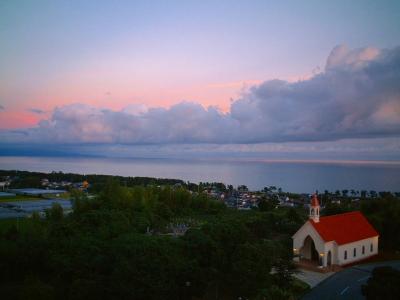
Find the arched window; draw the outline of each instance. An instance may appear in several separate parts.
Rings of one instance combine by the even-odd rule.
[[[373,244],[371,242],[370,247],[370,252],[373,252]]]
[[[353,251],[353,257],[356,257],[356,248],[354,248]]]
[[[347,251],[345,249],[344,254],[344,258],[346,261],[347,257]]]
[[[362,249],[362,254],[365,254],[365,246],[363,244]]]

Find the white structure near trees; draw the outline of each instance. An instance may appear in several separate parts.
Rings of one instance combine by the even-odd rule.
[[[320,217],[320,207],[317,195],[313,195],[310,207],[309,219],[293,236],[293,249],[295,260],[305,260],[321,267],[325,267],[333,265],[338,265],[342,266],[362,260],[378,254],[378,244],[379,234],[368,221],[361,212],[357,211],[330,216]]]
[[[7,181],[3,181],[5,182],[0,182],[0,187],[2,190],[3,191],[11,184]]]

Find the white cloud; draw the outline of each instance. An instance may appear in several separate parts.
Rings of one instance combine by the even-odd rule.
[[[331,52],[327,60],[326,67],[327,70],[331,69],[340,68],[351,68],[355,69],[364,67],[367,63],[374,60],[378,57],[381,52],[378,48],[369,47],[350,50],[346,45],[337,45]]]
[[[231,104],[230,112],[225,114],[213,107],[205,108],[198,104],[184,101],[169,108],[148,108],[143,105],[131,105],[120,111],[99,108],[83,104],[74,104],[56,108],[48,120],[41,121],[36,128],[26,129],[24,136],[7,131],[0,134],[2,140],[8,142],[95,143],[143,144],[204,143],[252,143],[308,141],[325,141],[341,139],[399,136],[400,132],[400,48],[385,50],[366,48],[351,50],[344,46],[336,46],[327,59],[325,70],[306,80],[295,82],[271,80],[252,87],[239,98]]]

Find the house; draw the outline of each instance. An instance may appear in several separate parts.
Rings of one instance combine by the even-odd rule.
[[[314,194],[310,206],[309,220],[292,236],[293,240],[293,249],[295,260],[299,261],[304,260],[320,267],[325,267],[333,265],[337,265],[341,266],[353,263],[370,257],[378,254],[378,244],[379,234],[360,211],[356,211],[330,216],[320,217],[320,207],[317,195]]]

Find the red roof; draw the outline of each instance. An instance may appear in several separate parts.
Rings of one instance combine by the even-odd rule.
[[[319,222],[317,222],[311,219],[309,221],[321,237],[325,242],[334,241],[339,245],[341,245],[357,241],[372,237],[379,236],[379,234],[372,226],[361,212],[357,211],[330,216],[320,217]]]

